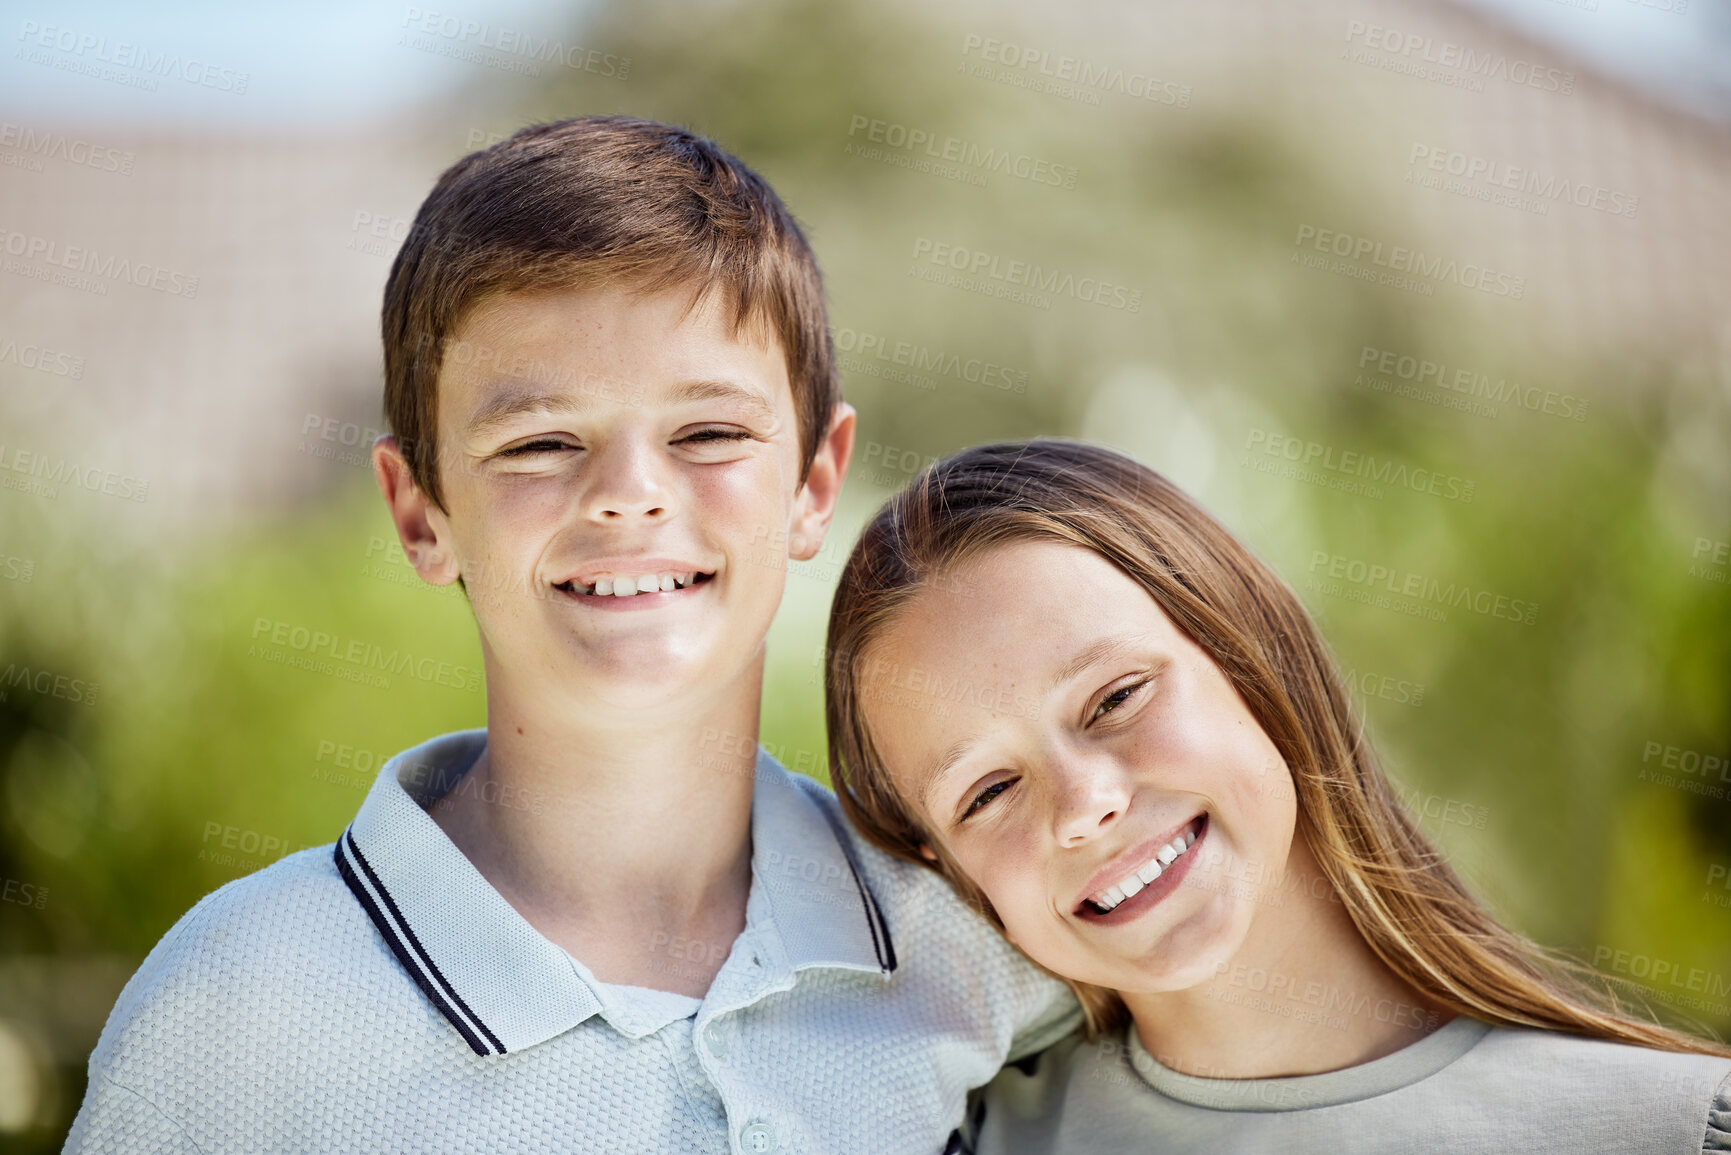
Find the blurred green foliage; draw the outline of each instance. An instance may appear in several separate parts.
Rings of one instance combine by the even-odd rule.
[[[836,328],[993,361],[1026,375],[1023,393],[930,374],[926,387],[872,375],[847,361],[846,394],[861,412],[860,444],[836,538],[813,563],[795,566],[771,643],[762,741],[788,764],[824,778],[818,653],[832,580],[859,524],[910,473],[899,465],[990,439],[1060,432],[1109,440],[1184,483],[1298,588],[1355,681],[1384,762],[1479,892],[1514,926],[1590,962],[1601,948],[1628,951],[1731,981],[1731,910],[1710,900],[1709,867],[1731,863],[1731,797],[1642,778],[1650,742],[1722,756],[1731,751],[1731,589],[1690,572],[1693,538],[1723,529],[1674,448],[1680,429],[1705,427],[1725,445],[1726,403],[1651,355],[1589,365],[1526,340],[1518,305],[1496,314],[1448,295],[1423,299],[1293,264],[1291,235],[1300,223],[1341,221],[1409,236],[1399,206],[1367,202],[1272,100],[1232,116],[1141,105],[1074,106],[958,72],[959,33],[890,8],[774,0],[750,5],[615,5],[585,37],[634,60],[628,85],[570,72],[511,95],[499,129],[553,116],[620,111],[685,123],[716,138],[768,176],[808,228],[825,266]],[[387,690],[271,663],[253,653],[261,618],[479,667],[474,631],[461,596],[420,587],[386,548],[391,527],[364,471],[334,469],[327,497],[302,511],[169,551],[120,557],[21,498],[0,503],[5,533],[41,560],[31,582],[0,582],[0,665],[52,671],[100,685],[94,705],[9,686],[0,697],[0,874],[47,891],[43,905],[0,904],[6,956],[137,959],[203,894],[265,861],[220,847],[229,827],[294,848],[331,841],[354,812],[370,779],[371,761],[444,730],[484,724],[482,695],[397,677]],[[1062,299],[1043,311],[909,278],[915,241],[923,237],[1100,277],[1144,291],[1136,315]],[[1373,390],[1359,382],[1365,346],[1472,366],[1592,402],[1580,423],[1508,406],[1489,419]],[[991,176],[984,188],[849,153],[861,115],[1014,149],[1077,168],[1074,190]],[[1248,468],[1257,433],[1295,436],[1472,480],[1470,502],[1393,488],[1373,499]],[[1537,603],[1533,626],[1460,609],[1435,622],[1340,597],[1315,586],[1317,554],[1360,560]],[[37,1023],[60,1082],[25,1145],[57,1143],[80,1093],[82,1051],[94,1036],[12,997],[0,1014]],[[1696,1017],[1724,1032],[1730,996]]]

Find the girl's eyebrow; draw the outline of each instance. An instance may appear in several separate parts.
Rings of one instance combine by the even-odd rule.
[[[974,738],[964,738],[950,747],[927,776],[920,795],[920,802],[923,809],[932,812],[931,799],[937,787],[971,751],[977,743]]]
[[[1097,663],[1125,655],[1135,648],[1134,644],[1141,638],[1103,637],[1085,647],[1053,676],[1047,684],[1045,692],[1049,694],[1058,687]]]

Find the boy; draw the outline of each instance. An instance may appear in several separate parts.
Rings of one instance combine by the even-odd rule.
[[[1072,995],[1019,957],[936,876],[872,849],[841,822],[834,796],[756,750],[765,639],[785,582],[785,559],[765,564],[764,541],[801,560],[819,550],[849,461],[855,413],[839,400],[818,268],[793,218],[761,178],[708,141],[676,128],[626,118],[587,118],[534,127],[452,166],[427,199],[389,277],[383,316],[389,436],[374,448],[375,472],[406,552],[426,581],[465,584],[483,646],[488,728],[440,736],[393,759],[334,848],[306,850],[207,896],[164,937],[122,994],[90,1063],[90,1088],[68,1144],[71,1150],[937,1152],[961,1118],[966,1092],[1078,1021]]]

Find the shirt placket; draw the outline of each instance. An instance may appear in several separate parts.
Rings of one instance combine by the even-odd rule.
[[[697,1017],[693,1053],[716,1092],[726,1120],[731,1150],[739,1155],[768,1155],[789,1150],[790,1122],[779,1117],[779,1108],[772,1090],[752,1083],[743,1065],[751,1047],[746,1037],[750,1007],[763,997],[792,988],[795,978],[775,934],[766,932],[769,928],[757,925],[742,935],[736,952],[723,969]]]
[[[684,1019],[670,1024],[659,1033],[667,1047],[676,1076],[697,1131],[706,1136],[724,1136],[729,1130],[727,1112],[717,1089],[700,1063],[696,1051],[696,1035],[693,1019]],[[720,1155],[730,1150],[730,1144],[724,1142],[704,1148]]]

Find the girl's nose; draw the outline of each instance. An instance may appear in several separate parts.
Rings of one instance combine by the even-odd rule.
[[[1077,846],[1111,828],[1128,808],[1131,791],[1128,779],[1111,759],[1068,756],[1057,757],[1053,766],[1051,779],[1054,785],[1053,809],[1054,833],[1059,846]]]

